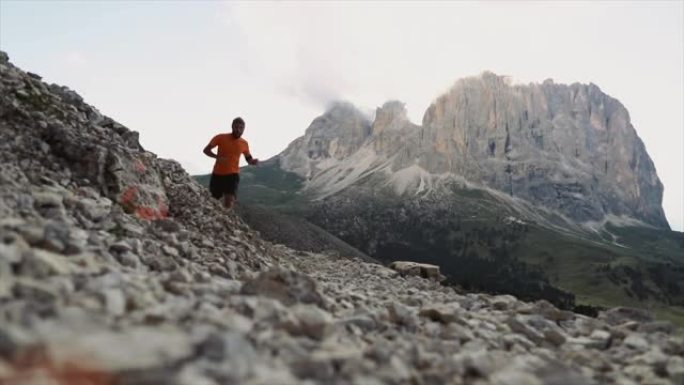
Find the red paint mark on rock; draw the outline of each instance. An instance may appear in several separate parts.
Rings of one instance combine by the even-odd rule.
[[[139,204],[140,189],[136,186],[130,186],[125,189],[120,198],[120,202],[126,212],[131,213],[142,219],[151,220],[166,218],[168,215],[168,207],[161,196],[157,195],[157,202],[156,207],[148,205],[143,205]]]
[[[129,186],[121,195],[120,202],[124,205],[131,203],[136,197],[138,192],[138,188],[135,186]]]
[[[161,196],[159,197],[158,198],[158,211],[164,218],[168,216],[169,209],[167,204],[164,201]]]
[[[10,361],[10,373],[5,376],[0,376],[0,384],[24,385],[35,384],[74,385],[113,385],[117,382],[115,376],[88,363],[83,360],[77,360],[54,362],[47,358],[43,349],[37,348],[24,352],[19,356]]]
[[[123,207],[124,211],[128,213],[135,213],[137,208],[136,202],[138,193],[138,188],[135,186],[130,186],[124,190],[120,197],[120,202]]]
[[[157,209],[149,207],[138,207],[135,212],[136,216],[142,219],[150,220],[161,219],[166,218],[167,214]]]
[[[134,170],[139,173],[144,173],[147,169],[143,162],[139,160],[136,160],[134,164]]]

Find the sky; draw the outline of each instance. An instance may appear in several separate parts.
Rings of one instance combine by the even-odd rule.
[[[578,1],[482,2],[341,1],[271,2],[163,1],[36,1],[0,0],[0,47],[15,65],[43,76],[45,81],[68,85],[105,114],[140,133],[142,146],[162,157],[177,159],[191,174],[210,173],[213,162],[201,152],[213,135],[229,130],[230,120],[239,115],[247,122],[245,135],[254,156],[264,160],[280,152],[335,100],[347,100],[369,113],[389,99],[405,101],[411,120],[419,125],[428,105],[458,79],[488,71],[511,77],[517,83],[541,82],[551,77],[556,83],[595,83],[607,94],[619,100],[629,111],[632,124],[645,144],[665,188],[663,207],[672,228],[682,232],[684,223],[684,1]]]

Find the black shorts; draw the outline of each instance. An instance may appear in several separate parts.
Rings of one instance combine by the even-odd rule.
[[[234,173],[236,174],[220,175],[212,174],[211,177],[209,187],[211,193],[214,198],[218,199],[222,198],[226,194],[235,196],[236,195],[239,182],[240,178],[238,173]]]

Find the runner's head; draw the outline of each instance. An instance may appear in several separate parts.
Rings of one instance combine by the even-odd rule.
[[[235,138],[239,138],[241,137],[243,133],[245,128],[245,124],[244,120],[240,117],[236,117],[232,122],[232,134]]]

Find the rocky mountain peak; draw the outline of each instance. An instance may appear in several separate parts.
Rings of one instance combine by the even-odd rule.
[[[281,154],[283,168],[310,179],[335,164],[339,172],[350,169],[342,164],[347,160],[380,167],[378,156],[388,160],[394,173],[408,167],[414,170],[405,174],[425,179],[427,175],[455,175],[485,188],[492,188],[553,210],[576,222],[600,222],[609,215],[632,218],[660,228],[669,228],[662,209],[663,188],[650,158],[630,121],[628,112],[619,101],[605,94],[594,84],[558,84],[549,79],[540,84],[513,85],[509,77],[486,72],[478,76],[460,79],[444,94],[435,99],[425,112],[422,127],[408,122],[403,102],[391,101],[378,108],[372,125],[352,105],[340,104],[314,120],[302,138],[298,139]],[[363,155],[355,156],[356,151],[362,151]],[[322,186],[315,180],[312,186]]]
[[[311,136],[311,140],[309,150],[314,152],[312,157],[329,157],[342,158],[348,155],[357,149],[362,142],[370,135],[370,121],[362,112],[351,103],[338,101],[331,104],[323,115],[315,119],[307,129]],[[330,141],[337,139],[338,146],[331,148],[326,146]]]
[[[436,99],[426,111],[423,122],[426,135],[437,150],[431,164],[439,164],[439,169],[427,168],[433,171],[446,171],[463,175],[466,179],[557,210],[577,221],[600,220],[607,214],[632,217],[655,226],[668,228],[661,206],[662,187],[652,162],[630,121],[628,112],[620,102],[603,93],[596,85],[558,84],[548,80],[541,84],[511,85],[502,77],[486,73],[481,76],[458,81],[450,91]]]
[[[374,136],[386,130],[397,130],[403,128],[408,121],[407,112],[404,103],[399,101],[389,101],[376,109],[375,118],[372,125],[371,132]]]
[[[340,100],[336,100],[329,103],[323,115],[333,120],[346,121],[363,120],[367,121],[368,119],[354,104],[348,101]]]
[[[305,132],[304,136],[299,138],[290,144],[280,157],[280,163],[284,168],[306,177],[310,177],[314,173],[317,163],[345,159],[359,149],[371,133],[371,125],[369,119],[357,108],[351,103],[338,101],[331,104],[324,114],[314,119]]]

